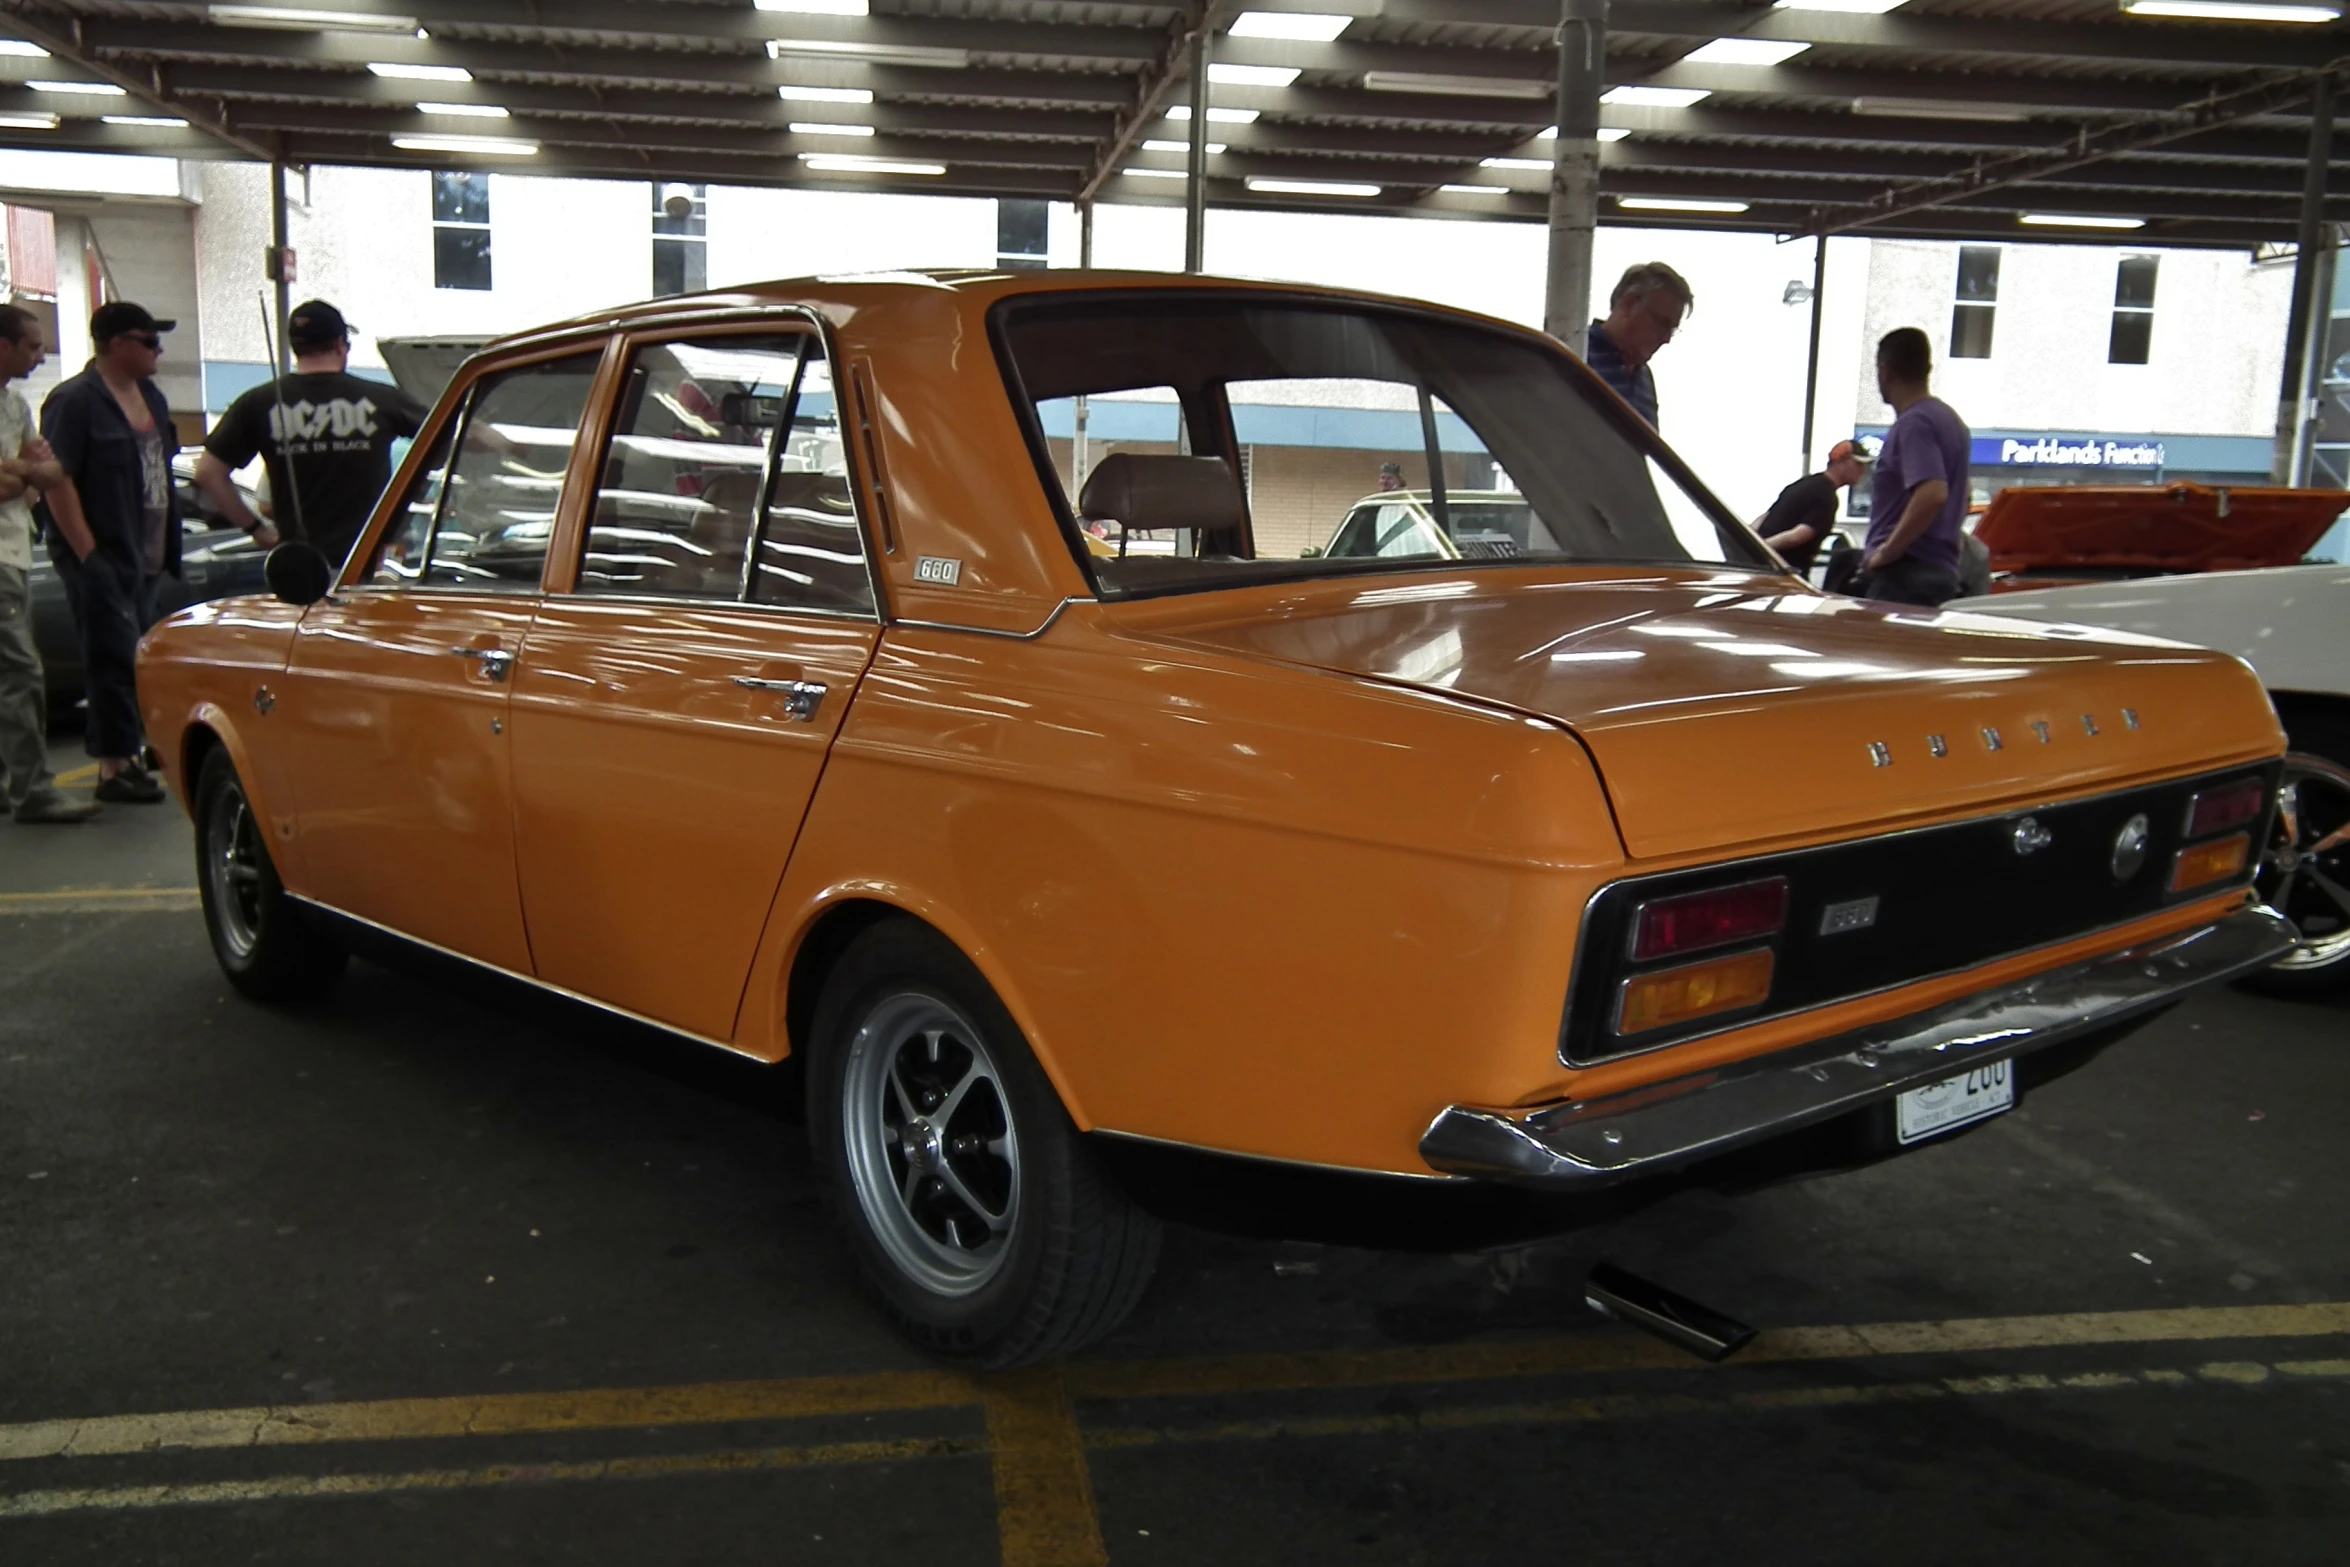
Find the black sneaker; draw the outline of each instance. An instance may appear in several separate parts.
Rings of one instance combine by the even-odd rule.
[[[71,800],[53,789],[45,789],[30,795],[13,810],[13,817],[16,822],[26,824],[71,824],[85,821],[99,814],[101,807],[95,803]]]
[[[139,766],[132,765],[99,782],[94,792],[96,799],[103,802],[150,804],[164,802],[166,793],[161,783]]]

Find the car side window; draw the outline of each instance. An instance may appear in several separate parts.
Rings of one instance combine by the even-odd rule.
[[[422,577],[422,566],[446,481],[448,458],[456,429],[464,422],[462,408],[445,422],[380,539],[373,559],[362,581],[371,586],[412,586]]]
[[[634,352],[620,396],[575,591],[735,600],[741,597],[765,462],[795,385],[806,334],[768,334],[755,337],[703,338],[643,346]]]
[[[786,428],[777,444],[759,531],[750,595],[753,602],[834,613],[874,614],[876,607],[854,506],[833,380],[820,342],[810,337]]]
[[[566,472],[601,356],[599,350],[523,366],[487,377],[475,387],[432,533],[424,585],[502,592],[538,592]]]

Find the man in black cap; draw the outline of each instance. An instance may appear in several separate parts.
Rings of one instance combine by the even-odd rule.
[[[275,543],[275,534],[249,512],[230,476],[258,454],[266,461],[274,522],[290,536],[305,537],[338,566],[345,560],[390,477],[392,443],[418,433],[428,410],[393,385],[349,374],[349,325],[335,306],[317,299],[298,306],[288,317],[287,338],[295,356],[296,373],[250,390],[233,402],[208,437],[194,477],[229,521],[254,532],[263,545]]]
[[[179,573],[181,537],[170,463],[179,446],[167,401],[151,380],[163,354],[162,336],[176,325],[129,301],[99,305],[89,325],[95,355],[87,367],[52,390],[41,410],[41,428],[64,476],[45,490],[51,521],[47,547],[64,586],[82,644],[88,709],[84,748],[100,762],[97,800],[153,804],[165,798],[162,786],[139,764],[145,745],[135,686],[137,641],[156,617],[157,589],[163,572]]]

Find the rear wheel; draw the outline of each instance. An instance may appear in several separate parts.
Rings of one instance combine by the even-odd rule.
[[[2318,994],[2350,983],[2350,722],[2327,715],[2298,717],[2289,727],[2290,745],[2282,776],[2277,820],[2259,867],[2256,884],[2263,900],[2295,921],[2302,943],[2270,968],[2244,982],[2250,988],[2286,995]]]
[[[902,1331],[933,1351],[997,1368],[1066,1353],[1114,1328],[1140,1298],[1156,1259],[1160,1230],[1100,1172],[1009,1015],[976,970],[941,936],[914,921],[898,920],[873,928],[850,946],[828,982],[811,1027],[809,1122],[812,1145],[865,1280]]]
[[[285,892],[269,856],[261,824],[226,749],[214,749],[200,769],[196,792],[198,882],[205,920],[216,958],[231,983],[248,996],[267,1001],[302,999],[322,994],[340,976],[348,960],[343,946]]]

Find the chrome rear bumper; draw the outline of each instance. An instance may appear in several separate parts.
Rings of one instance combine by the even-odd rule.
[[[1452,1174],[1554,1189],[1588,1189],[1671,1169],[1851,1111],[1986,1063],[2023,1056],[2168,1004],[2194,990],[2266,967],[2297,944],[2295,927],[2275,911],[2256,905],[2192,930],[1972,995],[1944,1006],[1745,1062],[1607,1098],[1537,1110],[1520,1118],[1457,1106],[1441,1111],[1420,1139],[1419,1150],[1432,1169]]]

